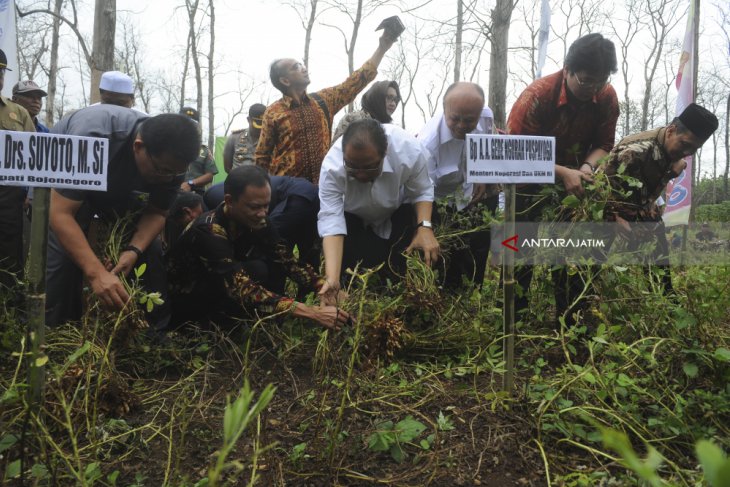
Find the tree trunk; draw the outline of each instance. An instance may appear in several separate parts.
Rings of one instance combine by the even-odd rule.
[[[95,0],[94,26],[91,73],[90,88],[90,99],[92,104],[100,101],[99,84],[102,73],[113,69],[114,65],[115,43],[116,9],[116,0]]]
[[[210,40],[208,58],[208,124],[208,147],[215,149],[214,124],[214,73],[215,69],[214,62],[215,34],[215,19],[214,0],[209,0],[210,14]]]
[[[189,23],[189,35],[190,54],[192,58],[195,74],[197,92],[196,101],[196,110],[201,114],[203,101],[202,86],[202,77],[197,42],[195,27],[195,16],[198,10],[199,0],[192,2],[190,0],[186,0],[186,5],[188,13]]]
[[[726,200],[730,199],[730,192],[728,192],[728,176],[730,172],[730,93],[727,97],[727,105],[725,108],[725,175],[723,176],[722,195],[723,199]]]
[[[316,18],[317,4],[318,0],[310,0],[311,11],[305,31],[304,56],[303,61],[305,66],[309,66],[309,52],[312,35],[312,32]]]
[[[456,22],[455,45],[454,79],[454,83],[460,81],[461,77],[461,66],[463,46],[462,44],[463,26],[463,0],[457,0],[457,18]]]
[[[513,0],[497,0],[496,6],[492,11],[492,24],[493,28],[491,42],[489,88],[489,105],[494,113],[494,120],[497,127],[504,128],[506,120],[506,93],[509,26],[512,12],[514,8]]]
[[[45,121],[49,127],[54,125],[56,86],[58,71],[58,56],[59,46],[60,16],[63,0],[55,0],[54,12],[57,14],[53,17],[52,38],[50,57],[50,62],[48,78]]]

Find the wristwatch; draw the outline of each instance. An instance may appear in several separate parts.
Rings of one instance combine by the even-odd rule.
[[[192,189],[195,186],[194,181],[194,179],[189,179],[187,182],[187,183]]]
[[[423,227],[431,229],[433,229],[433,226],[431,221],[427,220],[423,220],[417,224],[417,227]]]

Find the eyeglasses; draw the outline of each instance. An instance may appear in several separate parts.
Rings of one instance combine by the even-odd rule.
[[[398,96],[394,96],[390,95],[385,97],[386,102],[399,103],[400,99]]]
[[[176,173],[165,167],[161,164],[154,158],[149,157],[150,164],[152,168],[156,175],[163,177],[176,178],[185,176],[187,170],[182,172]]]
[[[610,82],[610,77],[607,77],[606,79],[598,81],[587,81],[581,80],[577,73],[573,71],[573,76],[574,76],[578,84],[582,88],[586,88],[598,90],[606,85]]]
[[[382,170],[383,159],[380,159],[377,165],[373,167],[366,168],[356,167],[352,166],[349,162],[343,159],[344,165],[348,174],[363,173],[369,175],[379,174]]]

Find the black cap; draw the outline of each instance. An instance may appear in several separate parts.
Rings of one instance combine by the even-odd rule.
[[[9,71],[13,71],[7,67],[7,57],[5,53],[0,48],[0,69],[5,69]]]
[[[260,103],[256,103],[256,104],[251,105],[249,109],[248,116],[252,118],[260,118],[266,110],[266,106]]]
[[[678,117],[682,124],[701,140],[706,141],[715,131],[718,127],[718,119],[713,113],[701,106],[691,102]]]
[[[194,121],[199,122],[199,113],[195,108],[189,107],[182,107],[179,112],[179,113],[187,116],[194,120]]]

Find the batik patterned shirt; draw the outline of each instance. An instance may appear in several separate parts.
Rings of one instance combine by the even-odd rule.
[[[583,103],[576,100],[568,93],[563,69],[556,73],[536,80],[525,89],[514,104],[510,113],[507,124],[508,133],[514,135],[554,136],[556,140],[556,164],[576,169],[580,167],[591,150],[600,149],[610,151],[615,141],[615,133],[619,110],[617,95],[613,87],[609,84],[596,93],[592,100]]]
[[[174,317],[182,317],[186,320],[200,319],[216,311],[235,308],[246,316],[256,312],[268,314],[290,310],[294,304],[293,299],[268,290],[245,271],[243,264],[248,260],[262,259],[280,265],[295,282],[317,292],[325,282],[310,266],[300,264],[286,248],[270,224],[259,230],[252,230],[238,224],[226,215],[223,204],[216,209],[204,214],[188,226],[170,250],[167,257],[167,264],[170,287],[170,298]]]
[[[302,177],[317,185],[322,162],[330,146],[331,128],[335,114],[346,105],[352,102],[360,91],[376,77],[377,69],[369,60],[359,69],[354,72],[341,84],[315,93],[325,104],[329,113],[328,118],[314,96],[305,94],[300,103],[286,95],[268,107],[263,116],[263,125],[256,152],[256,164],[265,168],[273,175]]]

